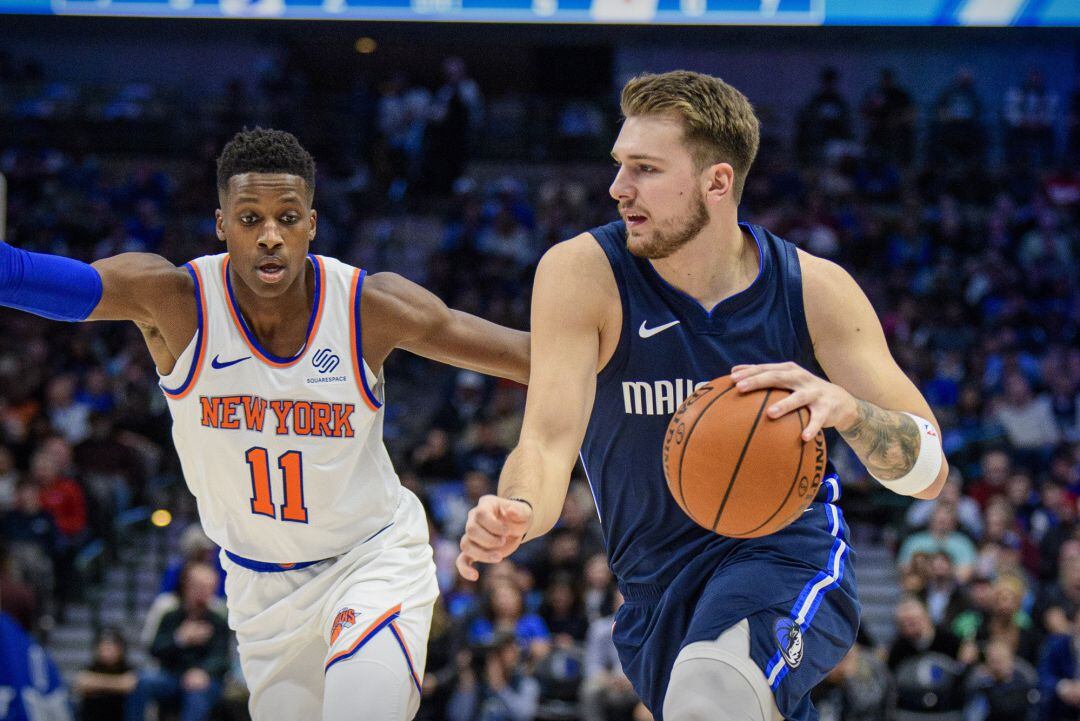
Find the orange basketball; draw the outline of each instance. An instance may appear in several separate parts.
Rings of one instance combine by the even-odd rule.
[[[805,407],[773,421],[766,413],[768,406],[791,394],[788,390],[772,389],[740,393],[729,376],[720,377],[704,385],[684,401],[669,423],[663,447],[663,463],[669,490],[684,512],[699,525],[728,537],[751,538],[774,533],[795,520],[813,500],[822,480],[826,459],[824,434],[820,433],[810,442],[803,442],[801,436],[810,415]]]

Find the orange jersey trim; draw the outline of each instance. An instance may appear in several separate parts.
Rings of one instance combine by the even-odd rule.
[[[363,364],[362,347],[362,340],[360,326],[360,295],[362,287],[362,281],[366,274],[361,269],[354,269],[350,293],[350,317],[349,328],[352,365],[356,379],[356,383],[367,406],[373,411],[378,411],[381,405],[368,386]]]
[[[209,324],[206,305],[205,288],[200,271],[192,261],[187,264],[195,276],[197,289],[201,323],[197,331],[199,337],[197,354],[194,360],[194,370],[179,392],[173,392],[161,386],[163,391],[167,397],[173,400],[180,400],[187,396],[195,386],[200,375],[207,349],[207,331]]]

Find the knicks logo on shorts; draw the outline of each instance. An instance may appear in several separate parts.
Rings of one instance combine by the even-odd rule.
[[[804,639],[800,627],[790,618],[782,617],[777,619],[774,628],[774,634],[780,653],[791,670],[796,669],[800,664],[804,655]]]
[[[330,644],[332,645],[340,635],[342,631],[355,625],[357,612],[350,608],[343,608],[337,614],[334,620],[330,634]]]

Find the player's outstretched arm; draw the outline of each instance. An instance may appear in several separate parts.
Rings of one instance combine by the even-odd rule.
[[[510,555],[525,540],[533,539],[551,530],[561,513],[571,474],[587,426],[595,394],[600,331],[607,299],[601,289],[615,286],[604,253],[590,236],[583,235],[551,248],[542,259],[537,270],[532,299],[531,332],[532,361],[524,420],[518,445],[509,456],[501,474],[497,496],[487,495],[470,511],[457,562],[458,572],[471,581],[479,577],[473,563],[494,563]]]
[[[95,320],[131,320],[143,326],[157,327],[164,318],[175,326],[177,318],[189,316],[190,335],[194,334],[195,318],[193,281],[185,270],[178,268],[159,256],[145,253],[126,253],[89,264],[60,256],[24,251],[0,241],[0,304],[40,315],[51,319],[70,321]]]
[[[733,376],[741,391],[774,386],[792,390],[793,394],[766,410],[773,419],[804,406],[809,408],[811,417],[803,436],[811,439],[821,427],[835,427],[875,478],[895,492],[920,498],[935,498],[941,490],[948,473],[948,465],[940,446],[940,427],[926,400],[892,357],[880,323],[867,297],[848,273],[834,263],[800,252],[806,316],[816,358],[831,382],[825,381],[791,363],[734,367]]]
[[[378,273],[366,278],[362,302],[362,312],[377,320],[370,332],[365,324],[365,356],[371,339],[373,349],[384,348],[387,353],[396,346],[438,362],[527,383],[529,371],[529,334],[501,326],[470,314],[448,308],[441,299],[417,284],[395,273]],[[375,366],[381,366],[383,358],[367,358]]]

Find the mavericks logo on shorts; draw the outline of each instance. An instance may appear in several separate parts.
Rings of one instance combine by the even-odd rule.
[[[781,655],[792,670],[796,669],[800,664],[804,655],[804,640],[802,632],[798,625],[791,618],[783,617],[777,619],[774,628],[774,635]]]
[[[355,625],[356,621],[356,610],[349,608],[342,608],[337,614],[333,623],[330,635],[330,644],[332,645],[337,639],[342,631]]]

